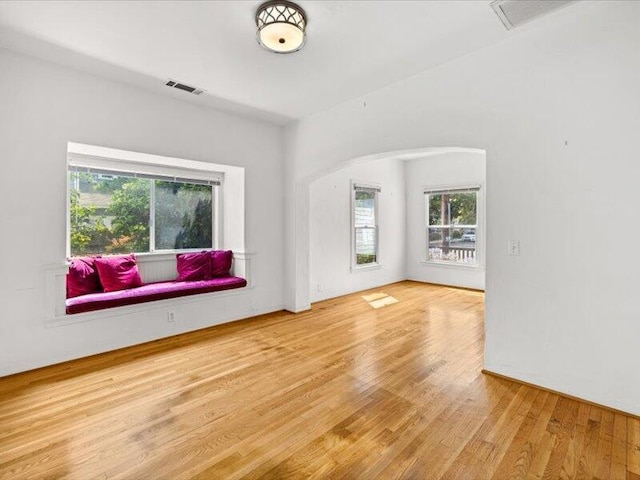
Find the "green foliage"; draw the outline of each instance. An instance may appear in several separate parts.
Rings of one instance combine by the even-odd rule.
[[[124,176],[117,176],[111,179],[94,180],[94,187],[97,192],[101,193],[112,194],[117,191],[123,188],[124,185],[131,182],[135,178]]]
[[[368,206],[372,204],[372,203],[375,199],[375,193],[373,192],[360,190],[356,190],[355,194],[356,198],[356,202],[358,202],[363,201],[362,205],[364,206]]]
[[[129,178],[118,190],[114,191],[111,203],[108,209],[108,214],[114,216],[111,229],[113,237],[111,246],[106,251],[115,253],[130,252],[144,252],[149,251],[149,224],[150,180]]]
[[[196,206],[193,219],[188,214],[184,213],[182,228],[176,237],[174,247],[175,249],[196,248],[212,245],[212,203],[211,199],[207,200],[199,200]]]
[[[357,254],[356,257],[356,264],[359,265],[364,265],[374,263],[376,262],[376,255],[374,254]]]
[[[156,237],[156,249],[210,248],[212,244],[212,186],[150,180],[131,177],[104,178],[96,174],[82,173],[69,173],[72,184],[70,196],[70,237],[72,255],[107,253],[149,252],[150,248],[150,210],[151,188],[155,185]]]
[[[445,225],[449,224],[454,225],[473,225],[477,223],[476,208],[476,192],[470,192],[468,193],[459,193],[430,195],[429,202],[429,225]]]
[[[108,241],[109,235],[109,230],[104,224],[101,218],[95,218],[95,208],[80,205],[80,192],[76,190],[71,190],[70,195],[70,224],[71,228],[70,243],[72,255],[81,255],[93,253],[99,253],[103,244]]]
[[[438,225],[442,224],[442,195],[429,195],[429,225]]]
[[[212,186],[160,181],[156,181],[156,248],[163,249],[207,248],[212,246]]]

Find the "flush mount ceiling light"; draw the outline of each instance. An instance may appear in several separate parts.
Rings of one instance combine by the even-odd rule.
[[[303,9],[291,2],[284,0],[276,0],[266,2],[259,7],[255,17],[257,28],[257,40],[262,46],[271,51],[277,53],[291,53],[297,51],[304,45],[306,38],[305,30],[307,22],[306,15]]]

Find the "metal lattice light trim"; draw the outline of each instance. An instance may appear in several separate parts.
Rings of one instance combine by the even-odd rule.
[[[303,9],[294,3],[284,0],[275,0],[264,3],[257,10],[255,17],[257,28],[257,37],[258,43],[268,50],[277,53],[291,53],[299,50],[304,44],[306,40],[306,35],[305,30],[307,22],[306,14]]]

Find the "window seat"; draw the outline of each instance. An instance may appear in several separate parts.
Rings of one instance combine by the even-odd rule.
[[[165,281],[145,284],[135,288],[112,292],[93,293],[66,299],[66,314],[82,313],[116,307],[185,296],[241,288],[247,286],[247,281],[243,278],[232,276],[196,281]]]

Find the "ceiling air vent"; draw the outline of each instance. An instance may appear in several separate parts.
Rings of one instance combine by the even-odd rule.
[[[530,21],[576,2],[573,0],[493,0],[490,5],[508,30],[518,27]]]
[[[165,84],[167,86],[185,91],[191,93],[195,95],[201,95],[205,90],[195,87],[191,86],[169,79]]]

